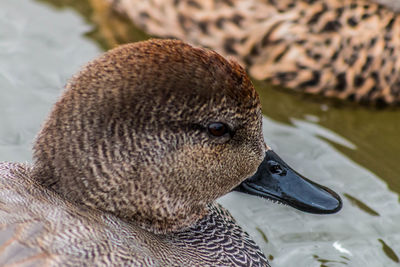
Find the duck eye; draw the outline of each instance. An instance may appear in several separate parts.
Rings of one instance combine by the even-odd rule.
[[[229,129],[228,126],[223,123],[217,122],[213,122],[208,125],[208,130],[210,134],[216,137],[220,137],[225,135],[225,134],[229,133]]]

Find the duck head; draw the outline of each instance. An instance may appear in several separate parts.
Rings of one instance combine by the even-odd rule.
[[[87,207],[111,213],[153,232],[163,233],[189,226],[206,214],[206,205],[230,191],[256,172],[265,157],[266,148],[261,130],[262,116],[258,96],[244,70],[235,62],[226,60],[215,52],[190,46],[180,41],[168,40],[152,40],[118,47],[104,54],[87,65],[69,81],[63,94],[54,107],[38,136],[34,146],[34,166],[32,176],[42,185],[53,190],[68,200]]]

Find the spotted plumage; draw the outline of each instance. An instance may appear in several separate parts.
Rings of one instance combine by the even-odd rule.
[[[265,146],[261,129],[261,111],[258,96],[242,68],[234,61],[227,61],[215,52],[193,47],[179,41],[163,40],[153,40],[119,47],[108,52],[91,62],[69,81],[63,94],[46,121],[34,144],[34,164],[0,163],[0,266],[268,266],[268,262],[258,247],[235,222],[231,215],[214,201],[253,174],[264,158]],[[229,131],[214,134],[208,130],[209,124],[222,122]]]
[[[226,56],[233,56],[247,68],[251,76],[260,80],[267,80],[273,83],[297,90],[337,98],[365,103],[386,104],[400,104],[400,61],[399,57],[400,45],[400,15],[385,6],[364,0],[290,0],[276,1],[248,0],[193,0],[189,1],[169,0],[162,1],[152,0],[109,0],[115,9],[128,15],[136,25],[155,36],[172,37],[213,49]],[[396,3],[381,1],[390,6],[396,7]]]
[[[398,0],[374,0],[374,2],[381,4],[396,12],[400,12],[400,1]]]

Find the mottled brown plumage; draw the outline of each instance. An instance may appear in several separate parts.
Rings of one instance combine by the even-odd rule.
[[[400,104],[400,15],[387,7],[365,0],[286,0],[274,1],[252,0],[230,0],[226,1],[208,0],[181,1],[171,0],[160,1],[142,0],[108,0],[116,10],[128,15],[135,24],[151,35],[166,37],[172,37],[213,49],[225,56],[233,56],[247,67],[250,75],[259,80],[268,80],[275,84],[301,91],[332,97],[366,103],[387,104]],[[395,8],[399,3],[392,3]],[[389,5],[388,1],[381,1]]]
[[[86,66],[69,82],[39,134],[34,146],[34,166],[6,163],[0,164],[0,265],[25,262],[29,264],[74,266],[83,264],[181,266],[209,265],[266,266],[267,261],[257,246],[235,222],[229,213],[213,202],[255,172],[264,155],[265,146],[261,130],[261,111],[258,97],[244,71],[237,63],[226,60],[214,52],[192,47],[179,41],[163,40],[153,40],[119,47],[106,53]],[[207,128],[212,122],[224,122],[232,131],[219,137],[211,135]],[[18,258],[12,256],[14,250]]]
[[[390,9],[396,12],[400,12],[400,1],[398,0],[372,0],[372,1],[383,5],[388,7]]]

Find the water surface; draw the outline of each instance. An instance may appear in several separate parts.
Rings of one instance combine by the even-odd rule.
[[[288,207],[238,193],[231,193],[220,200],[259,244],[274,266],[399,266],[400,248],[400,205],[399,201],[400,185],[400,110],[379,110],[296,94],[270,87],[264,83],[255,82],[260,95],[265,116],[263,129],[266,141],[285,160],[298,171],[308,177],[333,189],[341,195],[344,201],[343,210],[334,215],[323,216],[306,214]],[[33,139],[50,108],[60,94],[67,79],[85,63],[106,49],[123,42],[140,40],[148,37],[134,28],[126,20],[110,13],[100,1],[61,1],[1,0],[0,8],[0,160],[13,161],[31,161],[31,148]]]

